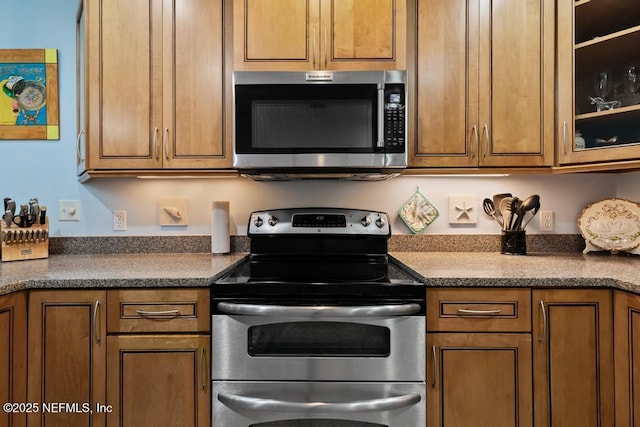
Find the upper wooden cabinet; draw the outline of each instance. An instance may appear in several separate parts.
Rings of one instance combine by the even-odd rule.
[[[194,169],[231,167],[230,151],[224,146],[222,130],[223,81],[222,24],[222,2],[213,0],[111,0],[83,1],[77,18],[79,78],[79,106],[78,171],[120,169]]]
[[[417,3],[417,92],[416,111],[417,135],[410,151],[410,167],[528,167],[551,166],[554,160],[554,2],[550,0],[511,1],[493,2],[486,0],[422,0]]]
[[[640,85],[640,51],[637,47],[640,43],[640,10],[634,2],[610,0],[589,1],[559,0],[557,8],[558,12],[558,99],[557,148],[559,165],[601,162],[613,162],[640,158],[640,95],[637,90]],[[606,102],[613,102],[614,109],[599,108],[593,100],[599,96]]]
[[[406,0],[233,0],[234,30],[234,70],[355,70],[404,69],[406,65]]]

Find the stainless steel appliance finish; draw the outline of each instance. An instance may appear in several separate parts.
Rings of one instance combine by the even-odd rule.
[[[214,382],[213,389],[214,403],[214,426],[235,427],[384,427],[417,427],[425,425],[425,385],[420,383],[374,383],[316,382]]]
[[[234,147],[233,166],[250,175],[255,175],[262,180],[301,176],[305,179],[320,179],[324,176],[343,178],[345,173],[356,179],[382,179],[407,167],[406,109],[407,85],[406,71],[386,71],[251,72],[233,72]]]
[[[229,427],[402,427],[425,425],[425,285],[417,277],[387,254],[387,241],[391,233],[386,213],[353,209],[317,208],[294,208],[253,212],[249,218],[248,234],[251,239],[251,255],[212,283],[212,333],[213,425]]]
[[[425,355],[425,316],[410,316],[401,313],[403,308],[407,314],[412,312],[411,304],[401,305],[346,307],[342,306],[278,307],[246,304],[241,306],[247,313],[255,310],[255,314],[216,315],[212,332],[213,360],[212,372],[213,378],[225,380],[274,380],[333,381],[425,381],[424,363]],[[253,336],[249,329],[267,325],[275,329],[273,333],[291,334],[291,346],[295,342],[300,343],[292,329],[300,326],[301,321],[307,324],[298,333],[315,334],[320,340],[326,333],[327,322],[341,328],[340,332],[330,329],[331,334],[343,332],[353,344],[353,348],[344,349],[357,354],[319,355],[294,355],[279,353],[261,356],[251,356],[249,347]],[[389,332],[389,347],[387,356],[357,355],[362,335],[366,330],[373,330],[372,335],[364,339],[375,340],[375,330]],[[217,310],[244,313],[235,304],[219,303]],[[333,314],[334,309],[344,316],[338,317]],[[335,340],[327,340],[328,344],[337,345]],[[400,314],[393,315],[393,309],[399,309]],[[420,310],[420,306],[412,308],[414,313]],[[362,346],[362,354],[370,349]],[[367,309],[371,311],[371,315],[366,314]],[[289,309],[293,313],[287,316]],[[376,315],[376,307],[380,313]]]

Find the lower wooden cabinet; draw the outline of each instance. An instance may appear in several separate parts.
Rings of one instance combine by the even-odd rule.
[[[197,325],[209,324],[208,299],[202,297],[201,293],[208,295],[208,289],[196,290],[153,290],[127,291],[71,290],[29,291],[28,330],[21,335],[28,338],[28,380],[26,398],[15,397],[15,402],[37,402],[39,409],[27,415],[27,427],[63,426],[68,427],[132,426],[177,427],[210,426],[210,387],[209,370],[210,326],[202,330]],[[135,324],[144,330],[156,331],[161,324],[165,333],[128,334],[114,333],[107,329],[108,316],[128,319],[136,316]],[[20,321],[5,320],[5,311],[16,318],[12,311],[0,304],[0,341],[5,337],[5,323],[11,321],[17,329],[26,328]],[[116,307],[133,305],[132,316]],[[0,369],[4,368],[4,352],[0,351]],[[186,317],[191,329],[186,332],[182,317]],[[167,303],[179,308],[164,310]],[[116,310],[107,310],[107,304],[115,305]],[[13,390],[24,393],[19,387]]]
[[[532,387],[531,334],[449,333],[427,333],[427,426],[468,427],[529,427],[533,426]]]
[[[616,427],[640,427],[640,296],[621,291],[615,291],[614,302],[614,329],[615,385]]]
[[[107,337],[107,400],[113,407],[107,418],[109,426],[130,427],[146,426],[163,427],[210,427],[210,396],[209,359],[210,337],[199,335],[115,335]]]
[[[26,291],[0,297],[0,404],[11,402],[26,402],[26,379],[27,367],[26,363],[27,347],[26,338],[27,334]],[[26,418],[24,412],[15,412],[0,410],[0,426],[14,427],[26,425]]]
[[[106,403],[105,386],[106,325],[105,314],[106,291],[71,290],[55,291],[33,291],[29,292],[28,325],[28,402],[36,403],[41,406],[38,410],[28,414],[28,427],[47,426],[84,427],[88,426],[97,427],[105,425],[106,414],[86,411],[82,405],[87,404],[91,407],[98,403]],[[58,403],[79,405],[45,408],[41,405],[57,405]]]
[[[564,289],[560,290],[533,290],[532,300],[537,309],[533,310],[533,340],[535,427],[561,426],[609,427],[614,425],[614,384],[612,291],[604,289]]]

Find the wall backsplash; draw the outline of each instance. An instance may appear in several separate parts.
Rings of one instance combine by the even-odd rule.
[[[228,199],[230,206],[232,235],[246,235],[246,222],[251,211],[279,207],[308,206],[340,206],[384,211],[390,213],[394,235],[411,234],[397,215],[398,210],[417,188],[436,206],[441,215],[424,233],[430,235],[473,234],[480,235],[500,233],[498,225],[480,211],[475,226],[453,226],[448,223],[448,197],[457,194],[474,194],[478,203],[475,209],[481,209],[482,199],[495,193],[508,191],[522,197],[535,193],[540,194],[543,208],[556,212],[555,234],[577,234],[576,219],[584,205],[601,198],[617,196],[640,200],[639,174],[521,175],[493,177],[463,176],[437,176],[403,177],[377,183],[361,182],[285,182],[267,183],[253,182],[243,178],[215,179],[176,179],[168,180],[116,179],[92,180],[82,185],[78,182],[75,174],[76,134],[75,19],[78,3],[73,1],[57,2],[34,0],[27,9],[20,1],[4,2],[3,13],[12,18],[0,26],[0,37],[4,42],[3,48],[58,48],[59,54],[60,117],[60,141],[0,141],[0,195],[24,203],[34,196],[49,208],[52,237],[99,236],[205,236],[211,233],[211,201]],[[159,227],[159,203],[160,198],[186,198],[189,211],[189,225],[184,227]],[[80,200],[80,222],[57,221],[58,200]],[[112,231],[112,210],[127,210],[127,231]],[[533,220],[528,228],[529,235],[539,233],[538,221]],[[33,31],[22,31],[22,23],[28,21]]]

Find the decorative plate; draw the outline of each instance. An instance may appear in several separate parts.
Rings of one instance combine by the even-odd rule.
[[[411,197],[402,207],[399,211],[399,216],[414,234],[424,231],[439,215],[438,211],[428,200],[425,196],[420,193],[418,188]]]
[[[611,198],[595,202],[584,208],[578,219],[578,228],[588,244],[585,253],[592,249],[590,245],[597,249],[615,252],[622,251],[630,251],[640,246],[640,204],[628,200],[616,198]]]

